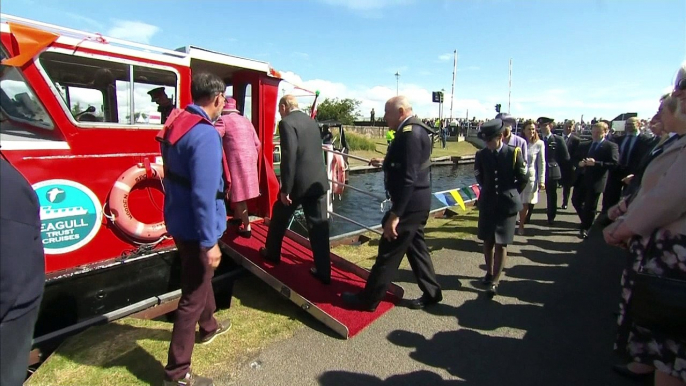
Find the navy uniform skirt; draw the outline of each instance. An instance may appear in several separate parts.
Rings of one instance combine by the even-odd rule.
[[[516,214],[511,216],[505,217],[501,215],[496,215],[491,212],[484,212],[480,211],[478,222],[478,238],[485,241],[491,241],[495,240],[495,244],[506,245],[513,243],[516,224]]]

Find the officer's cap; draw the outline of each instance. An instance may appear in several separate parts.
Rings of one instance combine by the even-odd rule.
[[[511,123],[513,126],[516,122],[516,119],[511,115],[507,113],[500,113],[495,116],[496,119],[500,119],[505,123]]]
[[[478,132],[477,137],[487,142],[503,132],[504,130],[504,124],[503,120],[499,119],[493,119],[482,124],[479,133]]]
[[[539,117],[537,120],[537,122],[539,125],[542,124],[554,123],[554,119],[546,117]]]
[[[163,94],[165,94],[166,95],[164,87],[159,87],[151,90],[147,93],[149,94],[151,98],[155,98],[160,96]]]

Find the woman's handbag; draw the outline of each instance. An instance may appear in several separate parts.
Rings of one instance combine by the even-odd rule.
[[[657,276],[643,272],[643,266],[649,258],[663,252],[657,249],[657,232],[655,232],[649,241],[639,267],[639,271],[633,273],[633,287],[630,301],[628,307],[628,313],[634,324],[668,336],[677,340],[686,340],[686,281]]]

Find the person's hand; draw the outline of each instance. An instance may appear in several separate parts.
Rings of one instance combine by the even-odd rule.
[[[627,204],[625,199],[622,199],[619,203],[610,208],[607,213],[608,213],[608,218],[613,221],[614,221],[626,212],[627,208]]]
[[[608,226],[604,228],[603,233],[603,237],[607,244],[625,249],[627,248],[627,243],[631,235],[631,234],[624,235],[625,233],[622,229],[622,220],[615,222]]]
[[[396,239],[398,235],[396,229],[399,222],[399,217],[392,212],[390,212],[389,216],[383,226],[383,237],[389,241],[392,241]]]
[[[585,160],[581,160],[578,164],[579,167],[585,167],[586,165],[586,164]]]
[[[292,204],[292,200],[290,198],[288,194],[282,193],[280,195],[280,201],[281,201],[283,205],[288,206]]]
[[[596,162],[595,159],[591,158],[587,158],[585,161],[585,166],[594,166]]]
[[[539,183],[539,190],[545,190],[545,184],[543,183]]]
[[[630,174],[621,180],[623,184],[628,185],[630,184],[634,177],[634,174]]]
[[[382,158],[372,158],[370,161],[369,165],[372,166],[377,167],[381,167],[383,164],[384,159]]]
[[[216,269],[219,265],[221,261],[221,251],[217,243],[214,246],[208,249],[206,248],[201,248],[201,253],[207,260],[209,265],[212,269]]]

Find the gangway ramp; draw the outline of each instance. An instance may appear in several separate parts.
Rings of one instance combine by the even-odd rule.
[[[222,239],[222,250],[248,270],[321,322],[346,339],[354,336],[389,310],[403,297],[404,291],[399,285],[391,284],[385,298],[373,313],[346,309],[341,299],[341,292],[358,292],[364,288],[369,272],[331,252],[332,271],[330,285],[324,285],[311,275],[309,271],[314,264],[308,240],[289,230],[283,240],[281,263],[276,265],[263,259],[259,254],[259,249],[265,245],[268,227],[263,220],[251,223],[252,235],[250,239],[239,237],[233,227],[226,232]]]

